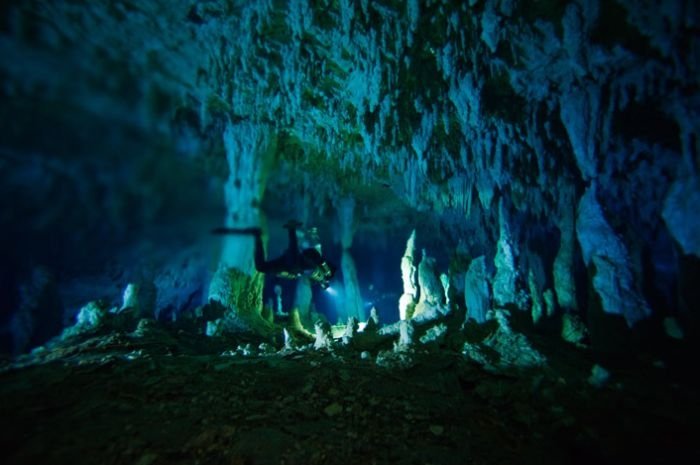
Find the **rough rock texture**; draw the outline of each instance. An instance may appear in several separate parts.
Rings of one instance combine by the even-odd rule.
[[[632,459],[636,463],[681,462],[696,451],[695,432],[698,428],[698,390],[674,388],[672,400],[666,398],[669,389],[667,379],[657,371],[643,377],[628,371],[616,372],[606,365],[609,380],[599,388],[587,384],[589,376],[596,374],[590,363],[569,365],[566,379],[541,370],[516,376],[490,375],[467,361],[448,356],[386,353],[380,366],[358,356],[339,358],[331,352],[292,353],[263,350],[244,342],[228,344],[236,355],[220,355],[227,343],[191,334],[183,335],[154,328],[137,337],[116,334],[79,341],[38,352],[11,367],[0,366],[0,415],[11,426],[0,439],[7,464],[43,462],[138,464],[166,462],[181,465],[199,462],[321,464],[373,463],[407,465],[417,462],[468,463],[476,458],[487,463],[564,464],[583,460],[617,464]],[[620,404],[635,411],[634,423],[621,414]],[[568,363],[571,349],[558,351],[559,363]],[[51,417],[37,416],[37,411],[54,413]],[[643,408],[653,402],[653,414]],[[618,384],[634,388],[614,388]]]
[[[399,336],[398,341],[395,346],[395,350],[400,352],[401,351],[410,350],[415,343],[415,328],[414,324],[412,320],[401,320],[399,323]]]
[[[354,339],[357,334],[358,328],[358,320],[354,317],[349,317],[346,324],[343,334],[341,338],[343,344],[346,345],[352,344]]]
[[[421,260],[418,266],[418,287],[420,295],[412,317],[417,317],[434,309],[443,309],[445,304],[445,290],[439,278],[438,272],[435,268],[435,259],[427,255],[425,250],[423,250]]]
[[[486,316],[491,304],[489,285],[489,277],[486,267],[486,260],[484,255],[475,259],[470,263],[468,271],[465,276],[465,301],[467,310],[466,319],[473,318],[477,323],[482,323],[486,321]]]
[[[97,294],[111,300],[146,267],[154,283],[169,265],[164,257],[192,242],[214,262],[195,272],[182,307],[204,304],[210,273],[232,266],[250,272],[251,238],[233,236],[214,243],[203,237],[213,224],[249,226],[296,215],[331,230],[341,198],[355,200],[356,242],[375,230],[395,239],[415,228],[451,252],[463,241],[472,257],[485,256],[496,264],[493,298],[499,304],[527,309],[528,252],[540,254],[547,282],[538,284],[555,289],[559,307],[583,312],[589,274],[606,312],[623,314],[630,324],[696,300],[683,272],[697,268],[697,216],[692,208],[698,191],[698,37],[699,9],[688,0],[545,1],[399,2],[296,1],[292,2],[156,0],[148,3],[97,1],[52,2],[11,0],[3,4],[0,28],[0,123],[0,198],[5,199],[0,218],[2,271],[13,283],[26,282],[34,264],[45,263],[61,280],[63,305],[71,314]],[[625,257],[590,254],[589,225],[572,216],[573,205],[589,205],[591,185],[605,223],[625,252]],[[5,329],[18,311],[17,283],[6,292],[12,304],[1,321]],[[135,264],[141,242],[153,244],[151,265]],[[683,326],[697,325],[697,312],[687,312]],[[402,319],[411,305],[409,291],[402,299]]]
[[[227,325],[231,331],[257,331],[264,335],[269,335],[272,328],[268,321],[262,318],[262,288],[264,281],[264,276],[260,273],[256,272],[251,276],[245,274],[234,268],[226,268],[222,266],[212,281],[209,293],[210,299],[218,302],[226,308],[229,322]]]
[[[448,329],[444,323],[440,323],[428,329],[419,339],[421,343],[427,345],[440,346],[444,342],[447,335]]]
[[[153,283],[144,282],[142,283],[129,283],[123,292],[122,303],[119,311],[124,311],[129,309],[133,310],[137,318],[153,318],[155,315],[155,306],[157,295],[157,289]]]
[[[664,220],[674,238],[680,245],[684,253],[700,257],[700,217],[697,213],[697,209],[700,204],[700,180],[697,175],[685,175],[676,180],[670,188],[664,204],[663,215]]]
[[[403,293],[400,298],[399,303],[399,311],[400,319],[404,320],[412,317],[419,293],[415,254],[415,237],[416,233],[414,229],[406,243],[406,248],[400,264],[401,268],[401,274],[403,285]]]
[[[493,295],[495,303],[500,306],[504,306],[510,304],[520,305],[522,304],[518,290],[519,273],[516,264],[516,254],[507,215],[502,200],[498,207],[499,217],[499,227],[500,233],[496,249],[496,254],[494,259],[494,263],[496,271],[493,282]]]
[[[562,320],[561,335],[563,340],[576,344],[580,344],[584,342],[588,335],[588,332],[584,323],[577,315],[569,313],[564,313],[562,316]]]
[[[4,0],[0,8],[0,333],[11,336],[17,351],[35,351],[0,365],[0,416],[6,424],[0,442],[4,463],[304,463],[697,463],[698,391],[692,370],[697,350],[700,255],[697,205],[700,158],[700,6],[693,0],[360,0],[152,0]],[[326,253],[338,263],[352,310],[360,318],[360,288],[383,277],[394,308],[378,307],[391,325],[355,334],[349,346],[337,344],[324,324],[312,339],[296,314],[272,316],[261,307],[277,282],[253,272],[253,238],[245,235],[210,236],[214,226],[262,227],[265,246],[278,246],[280,225],[292,217],[318,226]],[[453,261],[450,284],[464,283],[466,322],[461,298],[414,314],[419,299],[445,298],[441,281],[420,271],[416,249]],[[131,309],[115,313],[128,282],[156,285],[155,320],[138,320]],[[322,314],[343,296],[313,290],[311,306]],[[59,315],[71,328],[49,342]]]
[[[461,352],[466,356],[487,369],[495,371],[513,369],[525,369],[543,366],[546,362],[546,357],[533,347],[524,334],[514,331],[508,321],[509,312],[502,310],[494,310],[492,317],[497,325],[494,331],[490,332],[484,339],[478,342],[465,342]]]
[[[627,322],[631,326],[650,315],[651,310],[638,289],[632,273],[630,259],[626,248],[621,240],[609,225],[596,198],[596,188],[592,185],[581,199],[578,209],[577,226],[577,234],[582,251],[584,262],[595,270],[593,285],[602,302],[602,306],[605,312],[624,316]]]
[[[370,311],[370,315],[367,321],[363,331],[369,333],[378,331],[380,322],[378,313],[376,307],[372,307]]]
[[[321,320],[317,320],[314,325],[314,330],[315,338],[313,347],[317,350],[324,349],[331,349],[333,341],[331,331],[330,325],[325,321]]]
[[[574,259],[576,234],[575,227],[575,207],[570,195],[564,195],[560,204],[561,212],[557,226],[560,232],[560,242],[556,257],[553,266],[553,271],[554,287],[559,307],[566,310],[576,310],[578,306],[576,298],[576,285],[574,275]]]
[[[87,305],[80,309],[76,319],[75,326],[72,328],[77,332],[93,330],[99,328],[104,322],[108,313],[108,309],[103,302],[96,302],[89,302]]]
[[[541,291],[537,283],[534,273],[531,270],[528,275],[528,285],[530,293],[531,306],[531,314],[533,323],[539,323],[546,311]]]

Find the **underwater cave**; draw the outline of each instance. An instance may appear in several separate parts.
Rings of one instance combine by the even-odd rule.
[[[141,0],[4,0],[0,8],[0,452],[4,464],[486,464],[533,463],[592,464],[700,462],[700,390],[694,371],[700,338],[700,5],[692,0]]]

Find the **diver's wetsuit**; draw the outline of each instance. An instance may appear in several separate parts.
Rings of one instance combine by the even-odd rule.
[[[288,246],[284,254],[277,258],[270,260],[266,260],[262,239],[262,232],[260,228],[247,228],[243,229],[229,228],[217,228],[213,232],[219,234],[225,233],[242,234],[254,234],[255,242],[254,260],[256,270],[265,273],[274,273],[281,277],[293,279],[307,273],[311,280],[316,282],[325,289],[329,286],[329,281],[335,273],[335,267],[327,262],[315,248],[309,248],[299,251],[298,241],[296,231],[296,227],[294,223],[285,225],[288,230]]]
[[[258,228],[254,234],[255,238],[255,266],[258,271],[265,273],[280,273],[298,274],[302,272],[304,268],[301,261],[301,255],[298,248],[298,241],[295,227],[288,227],[288,246],[283,255],[275,259],[270,260],[266,260],[264,254],[264,249],[261,236],[261,232]]]

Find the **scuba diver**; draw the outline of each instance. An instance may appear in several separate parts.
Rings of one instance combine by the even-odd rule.
[[[297,228],[302,224],[296,221],[289,221],[284,226],[288,231],[288,246],[286,250],[280,257],[270,260],[265,260],[262,238],[262,230],[256,227],[248,228],[231,228],[219,227],[211,231],[215,234],[252,234],[255,239],[255,245],[254,258],[256,270],[263,273],[274,273],[281,278],[294,279],[306,275],[323,289],[327,289],[336,271],[336,267],[325,260],[320,251],[320,245],[305,247],[300,250],[297,234]],[[315,236],[315,227],[311,233]]]

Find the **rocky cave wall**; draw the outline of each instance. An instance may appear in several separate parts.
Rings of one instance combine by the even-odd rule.
[[[629,327],[655,316],[675,316],[691,327],[696,319],[692,279],[698,269],[700,226],[696,207],[699,196],[698,84],[700,8],[691,0],[540,1],[495,0],[445,1],[294,0],[286,1],[161,0],[141,2],[99,0],[90,2],[4,2],[2,32],[3,124],[15,129],[3,132],[3,188],[10,187],[5,200],[29,183],[20,175],[33,166],[27,157],[37,152],[40,179],[56,165],[75,170],[92,168],[121,197],[125,191],[118,175],[133,178],[133,163],[153,163],[149,174],[125,184],[143,189],[140,206],[117,214],[114,224],[132,220],[162,199],[163,207],[190,213],[213,203],[223,209],[221,191],[240,189],[242,182],[229,169],[250,128],[260,135],[259,145],[276,147],[270,170],[244,205],[227,206],[226,222],[233,220],[238,208],[279,218],[291,212],[329,226],[345,198],[354,197],[358,236],[371,227],[400,231],[407,237],[416,222],[439,225],[442,241],[466,274],[470,260],[484,256],[477,274],[488,278],[495,303],[528,310],[548,294],[563,311],[585,313],[593,306],[623,318]],[[176,160],[200,168],[213,185],[211,196],[193,187],[192,173],[158,183],[150,173],[166,171]],[[43,212],[5,208],[4,229],[11,231]],[[31,227],[41,235],[64,221],[74,204],[51,208],[56,216]],[[184,211],[167,189],[199,195]],[[146,218],[173,227],[178,221],[165,214]],[[101,224],[102,220],[75,213],[85,222],[79,229]],[[70,146],[58,148],[54,141],[92,147],[97,155]],[[101,211],[102,203],[77,211]],[[81,244],[70,244],[61,250],[79,250]]]

